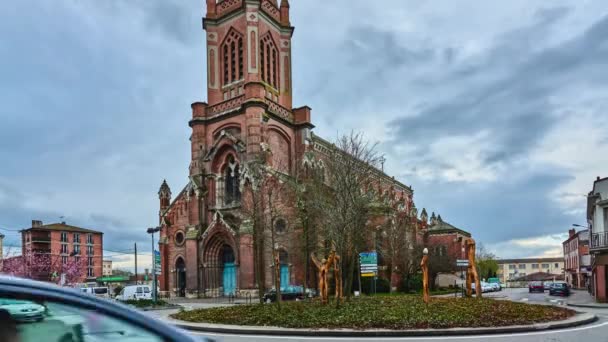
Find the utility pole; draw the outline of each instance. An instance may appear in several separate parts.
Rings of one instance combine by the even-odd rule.
[[[152,243],[152,270],[153,276],[152,274],[153,282],[153,301],[155,305],[157,301],[157,280],[156,259],[156,255],[154,241],[154,233],[160,231],[160,227],[156,227],[154,228],[149,228],[147,229],[147,233],[151,235]]]
[[[137,260],[137,245],[135,242],[134,246],[134,250],[135,266],[135,283],[137,286],[138,282],[138,277]]]

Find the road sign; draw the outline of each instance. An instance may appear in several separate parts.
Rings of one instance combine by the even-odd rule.
[[[365,253],[360,253],[360,264],[363,265],[377,265],[377,253],[375,252],[363,252]]]
[[[457,259],[457,266],[460,267],[468,267],[469,265],[469,261],[466,259]]]
[[[160,252],[156,250],[154,252],[154,266],[156,275],[160,275],[161,273],[161,259]]]
[[[378,269],[377,260],[377,252],[364,252],[359,254],[360,260],[360,269],[361,277],[373,277],[377,276]]]

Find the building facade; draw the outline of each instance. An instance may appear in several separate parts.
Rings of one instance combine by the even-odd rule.
[[[535,273],[544,273],[553,274],[557,276],[563,276],[564,272],[564,258],[524,258],[520,259],[497,259],[498,267],[497,275],[502,283],[504,283],[528,276]]]
[[[113,271],[112,270],[112,260],[103,260],[102,276],[111,276]]]
[[[589,231],[587,230],[576,232],[575,229],[570,229],[568,239],[563,242],[565,280],[573,288],[584,289],[589,287],[589,279],[591,275],[591,261],[589,253]]]
[[[593,185],[592,191],[588,194],[587,209],[587,219],[589,227],[590,237],[590,248],[592,271],[592,292],[598,302],[608,302],[608,203],[608,177],[604,178],[597,177]]]
[[[250,177],[247,164],[263,153],[268,156],[267,165],[275,171],[290,176],[300,165],[323,169],[323,157],[333,148],[331,143],[312,133],[311,107],[306,106],[294,107],[292,103],[292,54],[291,43],[294,30],[290,22],[290,6],[288,0],[207,0],[207,13],[203,20],[203,27],[206,32],[207,74],[207,102],[192,103],[192,118],[189,123],[192,130],[190,138],[191,156],[188,182],[174,198],[168,183],[163,182],[158,192],[160,203],[159,219],[161,228],[159,246],[161,257],[160,287],[164,294],[172,296],[207,296],[252,291],[255,287],[251,224],[243,213],[242,186]],[[283,216],[275,219],[273,224],[277,234],[276,248],[280,250],[281,284],[303,285],[307,257],[300,254],[301,224],[287,209]],[[413,202],[413,190],[378,169],[372,191],[403,213],[418,215]],[[272,286],[273,271],[269,267],[263,271],[268,287]],[[438,230],[437,239],[444,239]],[[270,260],[268,250],[266,260]]]
[[[49,224],[44,224],[38,220],[33,220],[30,228],[21,230],[22,242],[22,256],[29,260],[42,260],[43,265],[37,265],[26,261],[26,267],[32,268],[26,272],[30,278],[45,281],[53,280],[54,274],[58,276],[67,271],[69,267],[80,267],[80,279],[74,279],[74,283],[95,281],[96,277],[102,277],[103,243],[103,232],[87,229],[66,224],[65,222]]]

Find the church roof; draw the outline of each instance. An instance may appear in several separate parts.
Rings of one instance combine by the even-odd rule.
[[[470,233],[462,229],[456,227],[442,220],[437,220],[436,224],[429,226],[428,230],[429,234],[433,234],[454,233],[459,233],[468,237],[472,237]]]

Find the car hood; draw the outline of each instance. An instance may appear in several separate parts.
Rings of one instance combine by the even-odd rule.
[[[42,306],[34,303],[24,303],[22,304],[11,304],[1,305],[0,308],[1,309],[5,310],[12,314],[31,312],[36,312],[43,311],[46,309]]]

